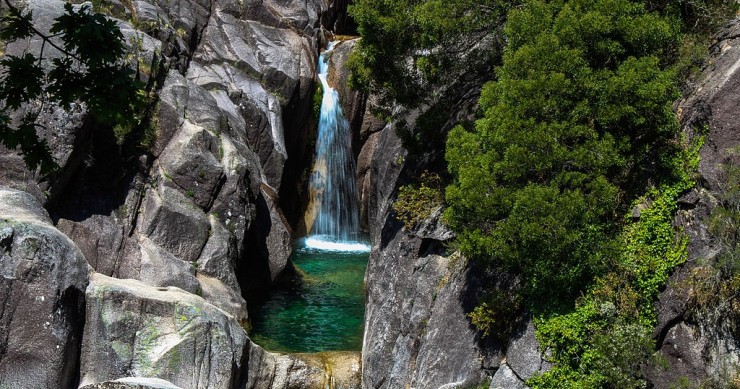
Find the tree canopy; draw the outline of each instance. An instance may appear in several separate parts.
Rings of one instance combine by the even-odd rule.
[[[503,23],[503,18],[511,2],[507,0],[358,0],[351,5],[349,12],[357,23],[359,32],[362,38],[349,63],[354,85],[374,93],[382,98],[385,104],[397,103],[413,106],[432,97],[431,88],[442,84],[459,75],[460,71],[469,70],[481,65],[490,67],[493,54],[490,47],[482,47],[472,53],[465,53],[471,44],[494,35]]]
[[[601,267],[608,263],[610,239],[618,217],[636,192],[644,190],[651,175],[661,174],[661,156],[672,147],[678,127],[670,105],[678,95],[671,70],[664,64],[665,53],[679,42],[679,27],[675,20],[647,10],[643,2],[628,0],[573,0],[565,2],[530,1],[523,8],[510,11],[504,32],[508,42],[501,67],[496,70],[498,79],[484,87],[480,102],[482,117],[471,130],[458,126],[449,135],[447,146],[448,167],[456,180],[447,189],[447,220],[458,233],[462,251],[508,266],[522,273],[531,292],[557,290],[571,296]]]

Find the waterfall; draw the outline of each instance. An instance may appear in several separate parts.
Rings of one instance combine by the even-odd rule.
[[[320,203],[311,231],[311,235],[306,241],[307,245],[322,249],[348,251],[366,250],[367,246],[359,242],[359,208],[357,196],[355,173],[356,169],[351,144],[352,133],[349,124],[342,111],[338,93],[328,84],[329,62],[335,42],[331,42],[326,50],[319,56],[319,77],[323,90],[316,150],[315,166],[310,179],[310,186],[313,194],[319,199]]]

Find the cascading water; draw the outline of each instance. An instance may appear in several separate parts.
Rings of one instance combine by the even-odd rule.
[[[319,59],[319,75],[323,88],[323,95],[316,151],[316,162],[310,181],[312,196],[312,213],[316,212],[310,237],[297,242],[291,260],[297,271],[286,275],[279,287],[249,301],[250,317],[253,327],[249,337],[268,350],[286,352],[313,352],[337,350],[359,351],[362,346],[364,302],[363,281],[368,259],[369,246],[360,241],[359,214],[355,178],[355,164],[351,150],[351,130],[342,113],[338,93],[328,85],[329,61],[335,44],[331,44]]]
[[[320,204],[310,235],[306,240],[307,246],[321,249],[339,251],[367,251],[369,247],[359,242],[359,210],[355,178],[355,163],[351,146],[351,130],[349,124],[342,111],[338,93],[328,84],[329,61],[333,52],[334,42],[331,42],[319,59],[319,77],[323,90],[318,136],[316,144],[316,163],[310,182],[312,193],[319,198]]]

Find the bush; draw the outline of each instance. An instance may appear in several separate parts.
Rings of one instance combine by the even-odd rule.
[[[397,199],[393,202],[393,209],[396,214],[397,219],[401,221],[407,229],[412,229],[431,216],[432,212],[438,209],[443,203],[443,197],[441,187],[441,181],[438,175],[431,173],[423,173],[418,184],[414,185],[412,184],[401,186],[398,191]]]
[[[519,322],[523,307],[521,295],[518,290],[504,290],[496,289],[489,292],[482,302],[477,306],[468,315],[471,322],[484,336],[489,336],[498,341],[505,342],[511,335],[516,326]]]

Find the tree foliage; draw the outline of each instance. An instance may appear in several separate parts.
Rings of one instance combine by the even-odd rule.
[[[461,247],[466,253],[502,264],[521,273],[533,294],[550,295],[553,291],[572,296],[610,261],[617,217],[637,192],[646,187],[648,178],[668,169],[660,160],[674,147],[677,125],[670,105],[678,95],[672,71],[664,65],[667,54],[678,42],[680,29],[675,20],[647,10],[642,2],[627,0],[573,0],[565,2],[530,1],[523,8],[510,11],[505,31],[508,41],[502,66],[497,69],[498,80],[485,86],[480,103],[484,115],[471,130],[459,126],[450,133],[447,145],[447,162],[456,182],[447,189],[447,220],[458,233]]]
[[[459,69],[472,70],[476,65],[491,66],[491,47],[484,47],[472,54],[468,53],[463,61],[463,54],[468,47],[497,31],[502,24],[504,15],[510,2],[506,0],[358,0],[351,5],[349,11],[358,25],[358,30],[362,37],[349,62],[354,86],[373,92],[382,97],[383,103],[399,103],[412,106],[432,97],[431,88],[442,84],[459,75]]]
[[[39,53],[25,53],[21,56],[7,56],[0,61],[0,108],[0,142],[10,149],[19,148],[28,167],[33,170],[39,167],[42,173],[48,173],[57,167],[46,140],[38,137],[39,117],[46,104],[55,103],[66,109],[76,102],[84,103],[92,117],[98,124],[110,126],[117,125],[129,127],[137,122],[144,95],[141,84],[134,76],[134,72],[122,60],[125,53],[124,38],[115,22],[100,14],[92,13],[87,5],[75,9],[69,4],[65,4],[65,13],[55,19],[47,35],[34,27],[31,12],[25,13],[5,0],[8,11],[0,20],[0,40],[8,42],[34,37],[42,41]]]

